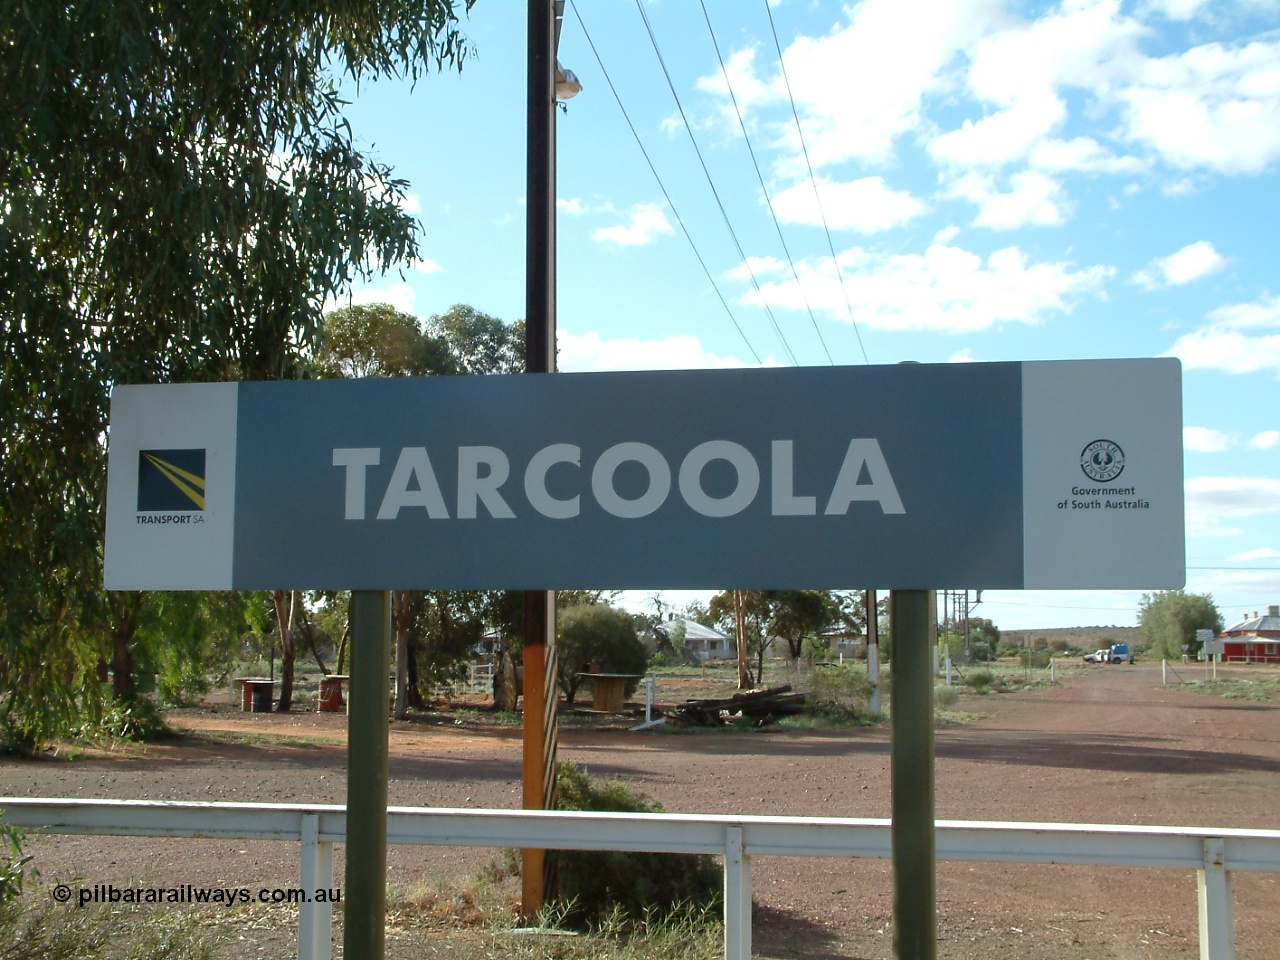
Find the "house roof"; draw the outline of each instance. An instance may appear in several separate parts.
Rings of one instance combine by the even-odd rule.
[[[678,624],[684,624],[686,640],[703,640],[732,640],[732,637],[713,628],[707,627],[695,621],[677,618],[663,622],[654,627],[655,632],[660,632],[665,636],[669,636],[671,631]]]
[[[1249,634],[1274,634],[1280,637],[1280,616],[1268,614],[1247,619],[1230,627],[1223,631],[1223,636]]]

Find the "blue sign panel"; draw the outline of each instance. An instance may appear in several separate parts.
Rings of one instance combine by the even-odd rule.
[[[119,388],[113,397],[106,579],[112,589],[780,588],[801,587],[1169,587],[1183,583],[1180,373],[1175,360],[1145,360],[343,380]]]

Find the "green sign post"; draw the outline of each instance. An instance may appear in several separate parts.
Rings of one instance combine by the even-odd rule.
[[[391,619],[390,594],[385,591],[354,591],[351,600],[351,672],[348,729],[347,833],[345,848],[346,908],[343,915],[344,957],[378,960],[384,956],[388,769],[388,719]]]
[[[896,960],[933,960],[936,956],[936,930],[934,720],[930,592],[922,590],[897,590],[890,593],[890,617],[893,652],[891,676],[892,704],[891,756],[893,895],[893,941]]]

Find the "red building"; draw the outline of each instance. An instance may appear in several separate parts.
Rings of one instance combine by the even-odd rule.
[[[1270,605],[1266,614],[1261,616],[1256,613],[1225,630],[1222,635],[1224,662],[1271,663],[1280,664],[1280,606]]]

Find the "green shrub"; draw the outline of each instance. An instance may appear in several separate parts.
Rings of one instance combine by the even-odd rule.
[[[581,676],[589,664],[593,672],[627,674],[635,676],[625,684],[625,696],[632,696],[648,664],[648,651],[636,633],[632,617],[625,612],[602,604],[571,606],[559,613],[557,631],[557,651],[561,667],[557,683],[571,705],[583,680]]]
[[[566,924],[592,929],[620,915],[634,921],[649,921],[653,918],[710,908],[722,901],[722,870],[713,857],[706,855],[601,851],[548,851],[547,858],[552,880],[551,896]],[[653,798],[634,792],[621,782],[593,779],[584,768],[562,762],[557,771],[557,809],[596,812],[662,813],[663,807]]]
[[[949,707],[954,705],[958,702],[960,695],[959,687],[953,686],[939,685],[934,687],[934,701],[936,706],[945,707]]]
[[[0,902],[0,960],[131,960],[210,960],[218,935],[201,925],[202,915],[192,910],[156,910],[133,906],[113,905],[79,907],[74,901],[63,904],[55,901],[51,890],[38,883],[30,883],[22,894]]]
[[[22,894],[25,878],[25,866],[31,860],[31,856],[23,856],[21,842],[24,838],[23,833],[11,824],[0,822],[0,852],[4,852],[4,861],[0,863],[0,905],[6,904],[16,899]]]
[[[846,663],[836,666],[823,666],[813,672],[813,690],[806,700],[805,712],[840,723],[866,724],[875,721],[869,710],[872,687],[863,664]]]
[[[991,670],[981,670],[971,671],[965,678],[965,683],[979,693],[986,692],[995,683],[995,677]]]
[[[106,705],[101,716],[94,721],[81,727],[77,732],[79,737],[89,740],[117,740],[148,741],[162,738],[171,734],[160,709],[155,702],[144,696],[129,700],[110,700]]]

